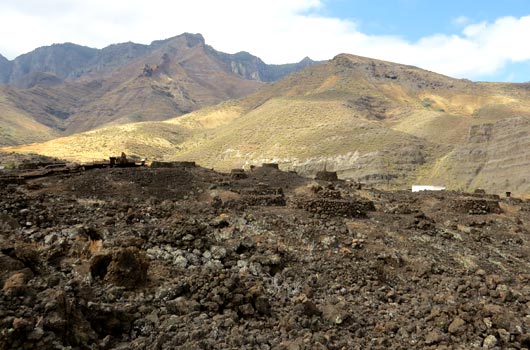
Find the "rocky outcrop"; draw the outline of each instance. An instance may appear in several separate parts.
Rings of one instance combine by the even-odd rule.
[[[271,82],[278,80],[287,75],[303,68],[318,63],[308,58],[304,59],[298,63],[279,65],[267,65],[261,59],[246,52],[242,52],[235,54],[227,54],[217,51],[210,46],[206,46],[204,38],[201,34],[186,33],[169,39],[155,41],[150,45],[143,45],[130,42],[111,45],[102,49],[96,49],[69,43],[41,47],[20,56],[11,61],[0,55],[0,83],[6,83],[13,84],[18,87],[27,88],[31,87],[32,75],[45,73],[54,75],[61,80],[67,79],[73,80],[87,75],[91,76],[109,73],[127,65],[139,58],[176,42],[190,48],[197,46],[204,46],[209,55],[219,61],[226,71],[248,80]]]
[[[99,254],[94,256],[91,261],[90,270],[92,278],[98,278],[123,287],[132,288],[136,288],[140,287],[146,283],[149,263],[145,254],[134,247],[129,247],[116,250],[112,252]]]
[[[7,83],[10,75],[12,63],[6,58],[0,54],[0,83]]]
[[[64,79],[70,76],[74,72],[87,65],[89,61],[97,55],[98,50],[78,45],[68,43],[66,44],[55,44],[51,46],[41,47],[29,53],[20,56],[13,60],[11,71],[9,75],[9,83],[12,83],[19,87],[30,87],[26,82],[28,76],[31,76],[37,73],[50,73],[56,76],[60,79]]]
[[[259,58],[247,52],[241,52],[234,54],[227,54],[217,51],[210,47],[208,47],[208,53],[223,62],[225,69],[247,79],[268,82],[274,82],[292,73],[300,70],[306,67],[320,63],[321,62],[314,61],[307,57],[297,63],[274,65],[269,65],[265,63]]]

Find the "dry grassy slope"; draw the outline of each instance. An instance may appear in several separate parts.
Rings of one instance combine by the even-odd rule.
[[[387,128],[375,121],[352,117],[350,109],[338,101],[321,100],[317,101],[291,98],[270,100],[256,109],[244,114],[232,122],[210,130],[205,130],[202,135],[197,135],[180,145],[179,159],[196,159],[206,166],[226,169],[264,162],[280,162],[284,169],[291,169],[307,174],[311,174],[325,167],[339,171],[342,175],[358,178],[364,178],[397,173],[404,174],[404,168],[409,173],[429,159],[428,151],[435,152],[435,145],[410,135]],[[391,159],[398,158],[403,161],[392,163]],[[405,179],[399,179],[398,183],[403,183]]]
[[[151,159],[160,159],[161,155],[178,153],[178,145],[191,136],[189,130],[181,127],[161,122],[141,122],[114,126],[58,138],[45,142],[13,147],[3,148],[7,152],[17,152],[41,154],[72,161],[88,162],[93,161],[107,160],[110,155],[119,155],[124,150],[128,155]]]
[[[46,143],[18,149],[62,157],[69,156],[85,159],[94,155],[104,157],[121,151],[161,159],[193,159],[203,165],[224,170],[264,162],[277,161],[286,169],[294,169],[306,175],[325,168],[338,171],[340,176],[396,187],[404,187],[417,182],[447,185],[451,188],[471,189],[478,186],[497,191],[517,183],[517,190],[526,191],[524,179],[527,172],[526,157],[521,150],[527,143],[526,122],[530,116],[530,88],[524,84],[475,83],[454,79],[416,68],[349,55],[340,55],[328,63],[304,69],[243,99],[200,110],[175,119],[116,128],[108,128]],[[488,131],[487,141],[480,141],[485,124],[493,124],[494,131]],[[521,130],[517,137],[510,137],[515,130]],[[124,128],[134,128],[134,132],[123,132]]]
[[[36,141],[42,141],[57,136],[57,132],[52,128],[37,121],[26,111],[22,109],[16,104],[11,99],[12,90],[4,86],[0,86],[0,146],[7,146]]]
[[[0,116],[2,120],[2,137],[0,137],[0,145],[15,145],[34,142],[40,142],[58,137],[68,124],[68,119],[82,106],[92,100],[101,96],[107,88],[104,84],[90,82],[92,83],[66,83],[55,86],[45,86],[37,85],[30,89],[22,90],[12,88],[6,85],[0,85],[0,97],[2,105]]]

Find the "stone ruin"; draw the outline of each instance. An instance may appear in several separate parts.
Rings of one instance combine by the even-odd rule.
[[[323,188],[320,186],[313,186],[311,188],[312,196],[304,195],[294,199],[294,206],[312,213],[322,215],[326,215],[332,217],[338,216],[352,218],[365,217],[368,211],[375,211],[375,207],[372,201],[358,197],[343,197],[340,191],[331,186],[327,188]]]
[[[265,168],[279,169],[279,167],[278,163],[262,163],[262,167]]]
[[[242,199],[247,205],[254,206],[260,205],[261,206],[286,206],[286,200],[282,188],[277,188],[269,187],[268,185],[262,184],[254,188],[250,188],[241,190],[240,193]]]
[[[238,180],[239,179],[243,179],[248,178],[248,176],[245,172],[244,169],[232,169],[230,175],[231,178],[234,179]]]
[[[119,157],[109,157],[109,161],[108,165],[111,167],[135,167],[136,163],[133,161],[127,158],[126,154],[123,151]]]
[[[251,188],[246,188],[234,191],[241,196],[240,203],[250,206],[286,206],[287,202],[282,188],[278,188],[272,187],[266,184],[258,184],[258,186]]]
[[[68,165],[64,162],[28,162],[26,163],[22,163],[18,165],[18,169],[21,170],[32,170],[45,169],[58,168],[65,167]]]
[[[338,179],[337,172],[326,171],[324,170],[325,171],[320,171],[316,173],[315,179],[318,180],[328,181],[330,182],[339,180]]]
[[[494,213],[498,214],[502,212],[497,199],[487,198],[463,197],[453,200],[451,207],[454,211],[462,213],[467,213],[473,215],[482,215]]]
[[[196,167],[196,163],[193,161],[175,161],[171,162],[153,161],[150,166],[152,168],[191,168]]]

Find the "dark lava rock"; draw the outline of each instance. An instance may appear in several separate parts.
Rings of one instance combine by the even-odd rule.
[[[114,168],[60,173],[11,184],[0,192],[0,349],[324,349],[524,349],[530,347],[530,276],[528,269],[530,250],[530,222],[527,201],[501,200],[491,195],[450,192],[430,193],[391,192],[367,188],[363,189],[338,181],[324,185],[278,169],[256,167],[240,178],[201,168],[172,163],[161,168]],[[381,69],[385,68],[360,65],[358,69]]]

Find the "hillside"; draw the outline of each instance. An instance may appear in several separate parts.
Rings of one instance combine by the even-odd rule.
[[[16,92],[5,86],[0,86],[0,145],[14,145],[46,140],[53,136],[59,135],[50,127],[42,123],[37,122],[34,117],[18,104],[13,102],[10,97]]]
[[[268,65],[258,58],[247,53],[227,54],[219,52],[207,45],[202,35],[186,33],[169,39],[156,41],[149,45],[129,43],[115,44],[100,50],[68,43],[39,48],[10,61],[0,56],[0,82],[7,84],[9,92],[5,97],[17,109],[21,109],[37,128],[50,130],[34,138],[31,129],[24,138],[19,137],[20,130],[15,126],[11,129],[8,125],[17,123],[11,119],[3,124],[3,133],[7,136],[0,139],[0,146],[40,141],[62,135],[85,131],[105,125],[142,121],[157,121],[175,117],[228,99],[239,98],[255,91],[266,83],[280,78],[315,62],[305,59],[298,64]],[[14,114],[10,107],[1,118],[7,120],[9,116]]]
[[[446,185],[453,189],[472,189],[480,187],[497,192],[529,193],[530,189],[525,177],[529,170],[525,161],[530,117],[530,86],[526,84],[475,83],[451,78],[409,66],[343,54],[329,62],[304,69],[239,100],[208,108],[160,123],[143,123],[114,128],[106,128],[40,144],[21,147],[16,150],[84,160],[106,157],[121,151],[155,159],[189,159],[198,161],[201,165],[225,170],[236,167],[246,167],[264,162],[279,162],[281,168],[309,175],[323,169],[337,171],[340,177],[396,188],[404,188],[415,182]]]

